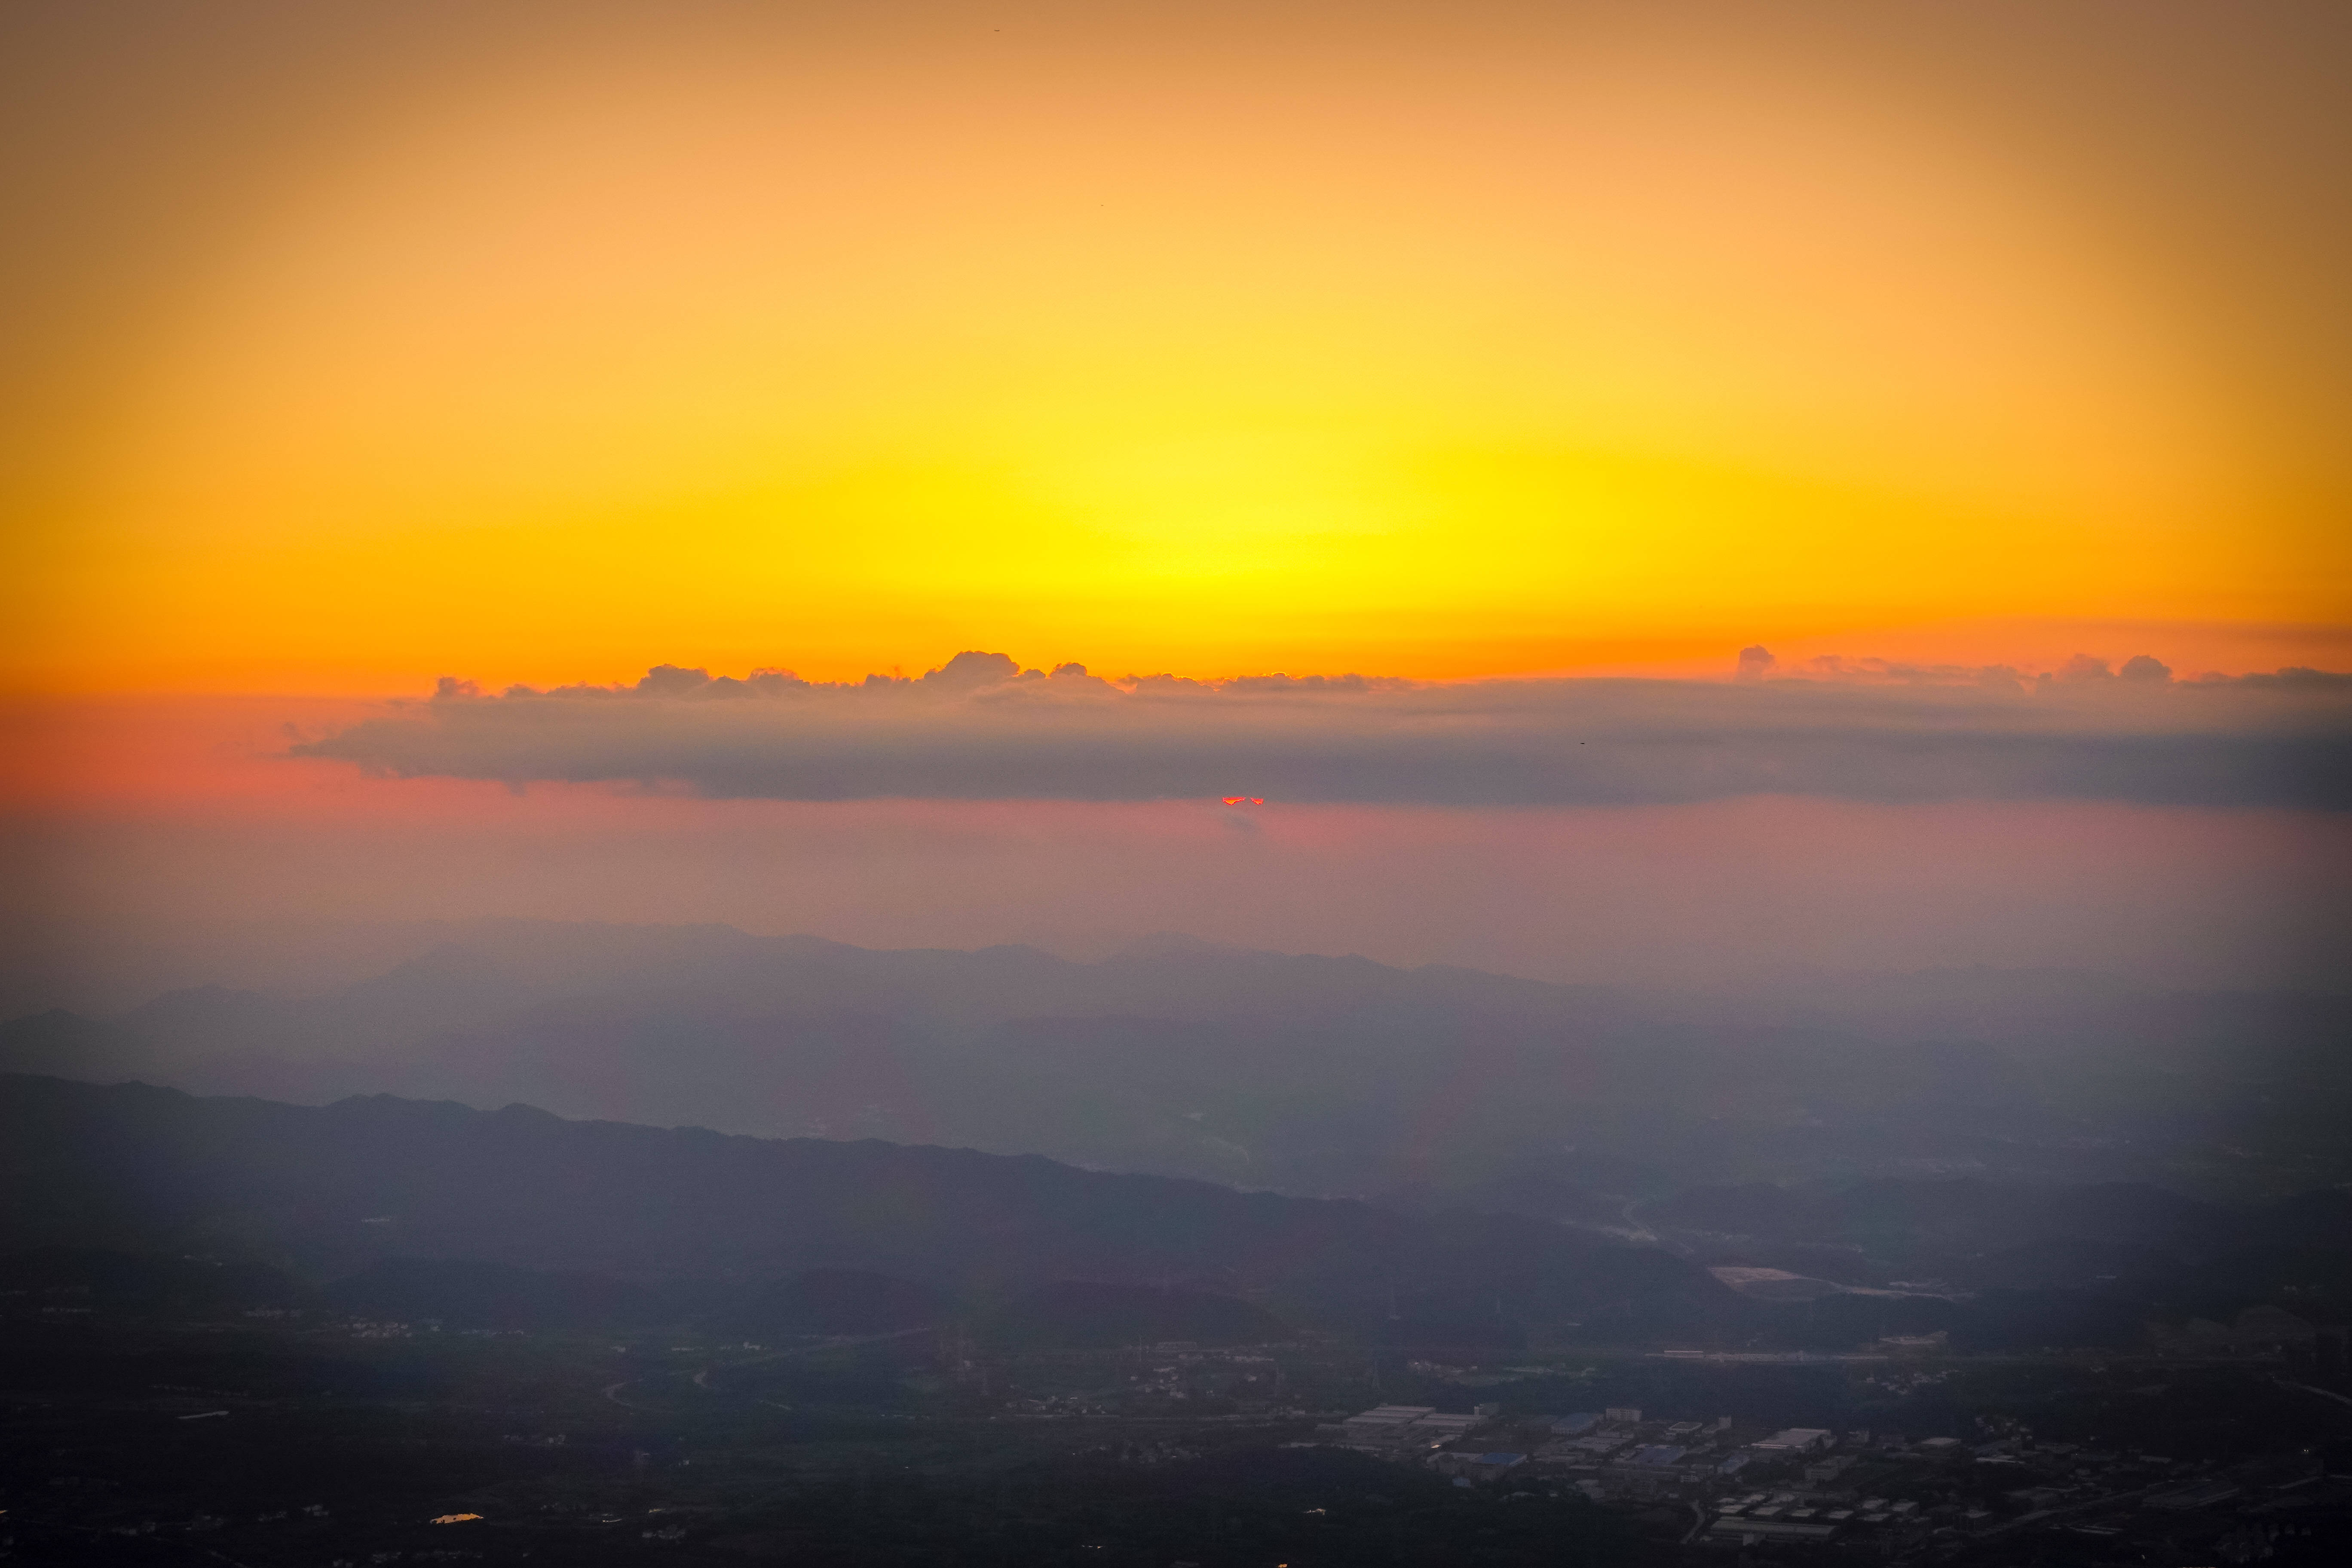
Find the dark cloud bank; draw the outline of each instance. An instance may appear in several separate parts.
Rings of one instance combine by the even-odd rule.
[[[2352,676],[2309,670],[2182,681],[2145,656],[2115,669],[2086,658],[2050,675],[1824,658],[1792,670],[1751,647],[1732,681],[1575,679],[1434,684],[1359,677],[1255,677],[1205,683],[1163,676],[1104,681],[1076,665],[1027,671],[1002,654],[966,652],[923,677],[818,685],[771,669],[740,679],[663,665],[632,687],[514,688],[496,697],[446,679],[434,697],[294,748],[295,754],[344,760],[382,774],[532,782],[635,782],[716,797],[1142,800],[1248,795],[1272,801],[1482,807],[1661,804],[1778,793],[1893,803],[1955,799],[2108,799],[2159,805],[2344,809],[2352,805]]]

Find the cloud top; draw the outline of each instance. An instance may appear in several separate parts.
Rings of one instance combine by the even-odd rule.
[[[2184,681],[2146,655],[2116,668],[2084,656],[2051,673],[1827,658],[1789,668],[1759,647],[1741,650],[1733,681],[1566,678],[1432,683],[1358,676],[1097,679],[1077,664],[1028,670],[1003,654],[967,650],[923,676],[820,685],[775,668],[736,678],[663,664],[631,687],[511,688],[498,696],[446,678],[434,696],[292,749],[389,775],[682,786],[709,797],[1141,800],[1252,795],[1271,801],[1490,807],[1663,804],[1771,793],[1875,801],[2093,798],[2166,805],[2344,809],[2352,805],[2352,676],[2303,669]]]

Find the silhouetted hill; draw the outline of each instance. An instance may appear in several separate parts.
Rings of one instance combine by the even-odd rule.
[[[1295,1330],[1253,1303],[1230,1297],[1176,1288],[1066,1280],[1042,1288],[1007,1304],[985,1323],[991,1340],[1018,1348],[1091,1348],[1186,1341],[1203,1345],[1265,1343],[1290,1338]]]
[[[0,1294],[23,1296],[39,1306],[69,1311],[77,1308],[103,1308],[142,1313],[195,1315],[295,1305],[310,1299],[305,1285],[283,1270],[253,1261],[218,1262],[86,1247],[50,1245],[0,1257]]]
[[[866,1269],[989,1304],[1070,1279],[1177,1289],[1250,1299],[1288,1322],[1367,1329],[1395,1314],[1583,1325],[1597,1337],[1705,1334],[1740,1318],[1746,1306],[1690,1264],[1534,1220],[1501,1215],[1411,1216],[1357,1203],[1236,1192],[1201,1183],[1085,1172],[1045,1160],[864,1142],[776,1141],[559,1119],[519,1105],[493,1112],[376,1096],[315,1109],[249,1100],[206,1100],[137,1084],[101,1088],[51,1079],[0,1078],[0,1249],[72,1243],[278,1258],[320,1278],[357,1274],[390,1291],[404,1276],[365,1272],[386,1259],[459,1261],[617,1277],[769,1280],[816,1269]],[[483,1276],[485,1301],[504,1287]]]
[[[759,1289],[739,1306],[730,1309],[721,1321],[724,1331],[762,1340],[799,1335],[853,1336],[898,1332],[950,1321],[963,1312],[962,1305],[948,1293],[910,1281],[863,1269],[826,1268],[810,1270]]]

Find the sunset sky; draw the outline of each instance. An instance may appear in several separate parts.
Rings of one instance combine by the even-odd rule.
[[[1568,975],[1689,942],[1760,963],[2060,962],[2275,977],[2328,944],[2322,890],[2345,860],[2342,690],[2194,682],[2295,668],[2352,671],[2351,11],[2337,4],[16,4],[0,22],[0,324],[15,366],[0,394],[8,842],[32,889],[11,930],[512,913],[734,921],[877,941],[1046,940],[1112,925]],[[687,706],[653,689],[556,758],[547,725],[589,710],[501,690],[633,683],[656,665],[824,683],[925,675],[963,650],[1001,650],[1061,697],[1000,731],[981,686],[909,686],[908,707]],[[1275,674],[1376,677],[1392,695],[1271,710],[1242,687],[1150,708],[1130,674],[1214,682]],[[1777,750],[1787,721],[1870,748],[1928,731],[1978,748],[1942,782]],[[1667,709],[1744,758],[1702,788],[1648,746]],[[866,783],[777,783],[821,730]],[[1639,894],[1632,928],[1565,910],[1570,886]],[[1457,683],[1598,676],[1665,685],[1508,687]],[[448,676],[488,695],[401,710]],[[1540,785],[1494,779],[1500,734]],[[1364,750],[1406,730],[1465,750]],[[1580,736],[1612,752],[1561,784]],[[1216,795],[1266,797],[1240,828]]]

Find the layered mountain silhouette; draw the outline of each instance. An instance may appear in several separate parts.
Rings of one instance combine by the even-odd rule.
[[[373,1092],[741,1133],[940,1143],[1316,1195],[1382,1195],[1608,1225],[1624,1203],[1696,1184],[1974,1173],[2044,1182],[2152,1182],[2252,1195],[2352,1179],[2352,1155],[2336,1131],[2352,1103],[2345,998],[2168,994],[2103,977],[2029,971],[1803,978],[1744,994],[1669,994],[1542,984],[1438,965],[1406,971],[1356,958],[1292,957],[1160,937],[1099,963],[1073,963],[1028,948],[876,952],[804,937],[759,938],[730,929],[487,921],[445,928],[444,940],[373,978],[306,998],[206,987],[172,993],[110,1021],[51,1011],[0,1026],[0,1068],[101,1082],[137,1080],[316,1105]]]
[[[2136,1186],[2027,1188],[1969,1180],[1695,1188],[1637,1210],[1657,1246],[1530,1216],[1243,1192],[1197,1181],[1085,1171],[1041,1158],[862,1141],[782,1140],[561,1119],[519,1104],[493,1111],[376,1095],[317,1107],[0,1075],[0,1286],[78,1290],[125,1310],[185,1313],[289,1304],[468,1328],[617,1331],[676,1322],[763,1342],[792,1336],[890,1336],[951,1323],[1001,1346],[1078,1348],[1170,1341],[1260,1342],[1304,1332],[1405,1345],[1512,1346],[1526,1341],[1843,1348],[1884,1335],[1943,1331],[1974,1348],[2124,1344],[2256,1310],[2331,1323],[2352,1313],[2352,1196],[2330,1191],[2252,1205],[2221,1205]],[[1889,1281],[1897,1268],[1943,1278]]]
[[[494,1111],[374,1096],[317,1108],[13,1075],[0,1083],[0,1252],[69,1247],[260,1259],[299,1277],[337,1279],[342,1305],[411,1315],[428,1300],[479,1321],[551,1315],[527,1299],[533,1290],[559,1295],[598,1321],[655,1307],[630,1293],[753,1285],[754,1292],[719,1291],[772,1327],[803,1332],[908,1324],[947,1299],[1052,1337],[1234,1338],[1304,1327],[1370,1334],[1404,1319],[1579,1327],[1617,1338],[1712,1334],[1742,1322],[1745,1305],[1704,1270],[1672,1257],[1529,1218],[1502,1215],[1413,1216],[1352,1201],[1302,1199],[1166,1178],[1086,1172],[1046,1160],[869,1142],[762,1139],[561,1119],[519,1105]]]

